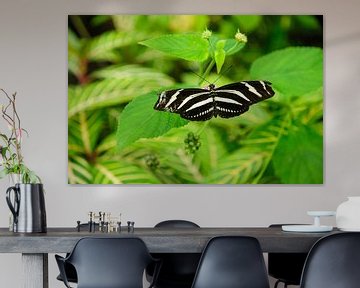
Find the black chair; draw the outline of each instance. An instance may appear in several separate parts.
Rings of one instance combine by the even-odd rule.
[[[159,288],[190,288],[192,284],[196,271],[201,255],[200,253],[156,253],[158,254],[151,254],[158,259],[161,259],[162,263],[161,269],[154,287]],[[184,220],[167,220],[159,223],[154,226],[159,229],[166,228],[200,228],[198,225],[190,221]],[[147,279],[150,280],[152,279],[153,271],[151,265],[147,270]]]
[[[356,288],[360,287],[360,232],[348,232],[329,235],[322,238],[316,242],[310,251],[306,261],[301,281],[300,288]]]
[[[261,248],[257,239],[252,237],[244,236],[219,236],[211,239],[204,250],[195,277],[192,288],[269,288],[267,273]]]
[[[65,272],[68,282],[75,283],[77,283],[77,274],[75,269],[74,266],[69,263],[65,262],[64,264]],[[89,224],[87,223],[82,223],[80,226],[81,229],[89,229]],[[63,280],[61,276],[61,274],[59,274],[56,279],[63,282]],[[98,229],[99,225],[97,222],[95,225],[95,229]],[[69,253],[67,253],[66,256],[67,258],[69,255]]]
[[[186,220],[166,220],[156,224],[154,227],[157,228],[200,228],[200,226],[193,222]]]
[[[70,287],[65,270],[65,262],[73,265],[76,271],[78,283],[76,287],[81,288],[99,287],[104,288],[143,288],[143,274],[146,267],[150,264],[156,261],[149,253],[145,244],[140,238],[109,238],[103,237],[101,238],[83,238],[78,241],[73,250],[68,257],[64,258],[58,255],[55,256],[60,272],[61,276],[66,287]],[[158,272],[159,265],[157,265],[154,273],[156,281],[156,276]],[[149,286],[153,288],[153,283]]]
[[[68,282],[75,283],[77,283],[77,274],[74,266],[71,264],[67,262],[64,262],[64,272],[66,276]],[[56,278],[58,280],[64,282],[64,281],[62,277],[60,273]],[[69,254],[67,254],[66,256],[67,258]]]
[[[302,272],[307,255],[307,253],[268,253],[268,274],[277,280],[275,283],[274,288],[277,288],[280,283],[283,283],[285,288],[289,285],[300,285],[300,281]],[[284,224],[273,224],[268,227],[279,228]]]

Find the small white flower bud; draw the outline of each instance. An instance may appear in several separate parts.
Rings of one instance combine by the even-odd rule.
[[[209,39],[211,37],[212,33],[210,30],[206,29],[202,34],[202,38],[207,39]]]
[[[246,35],[242,33],[238,30],[236,34],[235,35],[235,39],[239,42],[247,43],[247,37]]]

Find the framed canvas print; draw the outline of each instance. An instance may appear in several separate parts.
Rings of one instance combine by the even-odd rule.
[[[68,17],[68,183],[73,184],[323,184],[323,17],[317,15],[75,15]]]

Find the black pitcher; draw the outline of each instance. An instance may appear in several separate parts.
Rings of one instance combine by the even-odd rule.
[[[13,231],[16,232],[32,233],[43,232],[47,232],[45,203],[44,193],[42,184],[15,184],[15,186],[9,187],[6,192],[6,200],[9,207],[12,213],[14,218],[13,225]],[[11,196],[12,192],[14,193],[13,197],[13,203],[11,200]]]

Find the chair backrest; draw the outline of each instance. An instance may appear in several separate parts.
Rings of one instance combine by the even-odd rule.
[[[288,285],[299,285],[300,283],[301,276],[304,265],[307,255],[307,253],[268,253],[268,274],[273,277],[280,280]],[[273,228],[281,228],[282,225],[290,225],[288,224],[272,224],[268,227]]]
[[[156,287],[190,287],[193,281],[194,276],[200,259],[201,253],[159,253],[154,255],[155,257],[162,260],[162,266],[160,272],[158,276]],[[173,229],[180,228],[200,228],[200,226],[193,222],[186,220],[166,220],[156,224],[154,228],[169,228]],[[149,269],[148,273],[151,275],[152,273]]]
[[[86,287],[87,288],[93,287],[100,288],[143,288],[143,274],[145,269],[153,260],[144,242],[138,238],[82,238],[77,243],[67,260],[70,263],[75,267],[78,279],[78,288]]]
[[[305,288],[356,288],[360,287],[360,232],[348,232],[329,235],[322,238],[316,242],[310,251],[307,260],[306,260],[300,287]]]
[[[260,245],[256,238],[245,236],[219,236],[211,239],[205,248],[200,261],[198,269],[196,273],[192,288],[268,288],[269,284],[265,264]]]
[[[154,227],[157,228],[200,228],[200,226],[193,222],[186,220],[166,220],[156,224]]]

